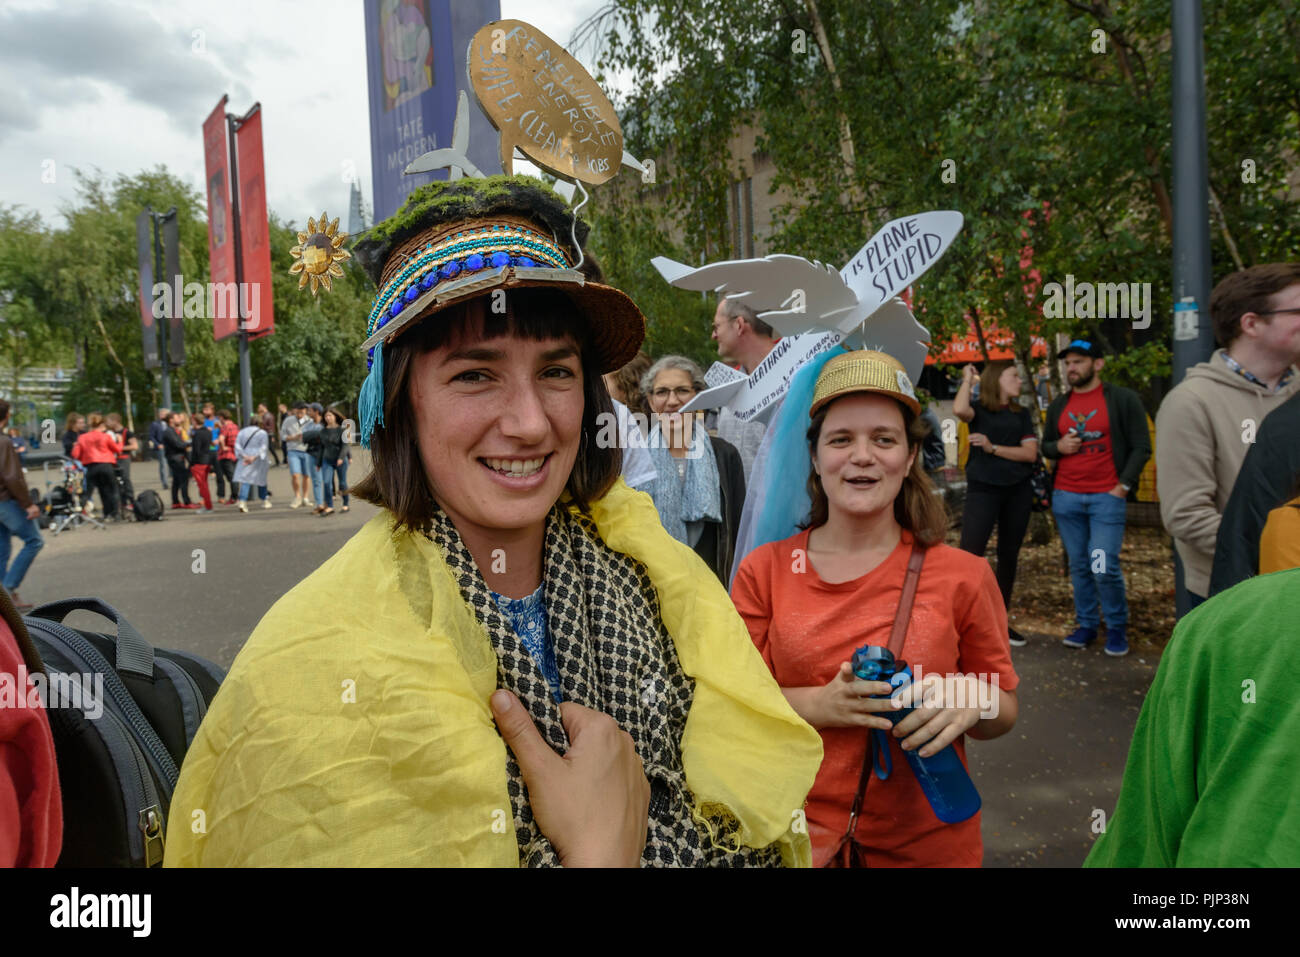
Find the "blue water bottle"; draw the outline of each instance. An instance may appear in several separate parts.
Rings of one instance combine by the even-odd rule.
[[[917,748],[903,752],[936,816],[943,822],[951,824],[967,820],[980,809],[981,799],[953,745],[949,744],[936,754],[925,758],[920,757]],[[851,663],[854,674],[863,680],[888,682],[894,690],[891,694],[875,697],[891,697],[900,689],[911,683],[912,676],[905,660],[896,660],[887,648],[868,645],[856,650]],[[895,724],[914,709],[907,708],[883,713]],[[888,738],[885,733],[875,729],[886,759],[888,754]],[[888,769],[883,775],[877,766],[876,774],[883,778],[888,776]]]

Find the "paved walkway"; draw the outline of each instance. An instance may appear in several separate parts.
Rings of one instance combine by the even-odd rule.
[[[263,511],[256,502],[246,515],[231,506],[218,506],[215,516],[168,509],[164,522],[115,524],[103,531],[81,528],[47,540],[20,591],[27,600],[37,602],[82,595],[100,596],[119,609],[156,646],[189,649],[228,667],[259,620],[274,602],[342,546],[378,510],[354,499],[351,512],[321,518],[302,508],[292,511],[288,469],[272,468],[269,479],[275,507]],[[1019,721],[1011,732],[994,742],[970,741],[967,750],[982,798],[986,866],[1079,866],[1093,842],[1094,808],[1112,814],[1132,731],[1155,668],[1155,659],[1106,657],[1098,646],[1081,652],[1064,648],[1057,637],[1033,635],[1028,646],[1012,651],[1021,680]],[[155,463],[135,463],[131,472],[137,489],[159,488]],[[350,478],[355,482],[369,470],[365,452],[356,450]],[[68,620],[77,627],[102,629],[102,619],[78,613]]]

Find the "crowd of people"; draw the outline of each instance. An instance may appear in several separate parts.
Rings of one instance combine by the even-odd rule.
[[[235,506],[245,513],[254,491],[265,509],[273,507],[266,479],[270,468],[286,465],[292,469],[295,498],[290,508],[310,507],[317,516],[333,515],[336,496],[341,499],[340,511],[349,511],[348,466],[351,460],[350,436],[345,435],[345,415],[318,403],[297,402],[291,408],[280,404],[280,421],[261,403],[241,428],[230,411],[206,402],[196,414],[159,408],[142,444],[117,413],[68,414],[62,441],[66,456],[84,467],[87,492],[98,491],[106,520],[121,520],[134,506],[135,493],[129,470],[133,452],[156,459],[161,487],[171,491],[171,508],[211,515],[218,506]],[[285,450],[284,463],[276,452]]]

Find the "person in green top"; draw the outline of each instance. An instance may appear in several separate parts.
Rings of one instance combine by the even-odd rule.
[[[1138,719],[1115,812],[1085,862],[1084,867],[1178,867],[1300,866],[1300,802],[1296,798],[1296,767],[1300,757],[1300,699],[1295,682],[1300,673],[1300,629],[1295,602],[1300,590],[1300,569],[1291,569],[1250,579],[1214,597],[1180,621],[1165,652]]]

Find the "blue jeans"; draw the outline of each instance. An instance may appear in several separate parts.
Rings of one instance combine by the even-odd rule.
[[[168,475],[168,467],[165,454],[163,448],[159,448],[156,450],[161,486],[165,491],[168,487],[167,479]]]
[[[1119,561],[1126,521],[1127,500],[1105,493],[1074,493],[1058,489],[1052,495],[1052,509],[1068,557],[1078,626],[1099,629],[1098,598],[1108,628],[1123,628],[1127,626],[1128,612],[1125,585]]]
[[[310,475],[311,458],[305,451],[299,450],[288,450],[286,453],[291,472],[291,474],[300,475]]]
[[[309,474],[311,478],[313,494],[313,500],[317,506],[322,505],[323,501],[321,467],[317,465],[314,457],[307,455]]]
[[[334,504],[334,480],[337,468],[332,462],[326,461],[321,464],[319,472],[324,494],[324,503],[326,507],[332,508]]]
[[[251,495],[251,490],[255,487],[248,483],[240,483],[240,488],[238,497],[241,502],[247,501]],[[268,498],[268,488],[263,484],[262,486],[256,486],[260,499],[264,501]]]
[[[37,523],[26,516],[26,511],[13,498],[0,502],[0,573],[3,577],[3,587],[11,593],[18,588],[36,555],[44,545]],[[18,536],[25,543],[10,566],[9,562],[11,551],[11,536]]]

